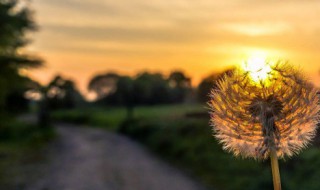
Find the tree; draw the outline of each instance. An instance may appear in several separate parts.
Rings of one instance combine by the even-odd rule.
[[[117,83],[117,90],[115,94],[116,97],[118,97],[121,104],[125,106],[127,110],[127,119],[132,119],[133,117],[134,112],[134,108],[136,105],[136,103],[134,99],[134,80],[133,80],[129,77],[120,77]]]
[[[203,103],[206,102],[208,102],[210,98],[209,95],[211,90],[216,88],[216,81],[218,80],[219,76],[219,75],[215,73],[213,74],[212,74],[203,79],[199,85],[197,91],[197,96],[199,101]]]
[[[216,88],[217,86],[217,81],[218,81],[225,75],[231,75],[234,69],[232,68],[230,69],[228,69],[220,73],[214,73],[206,77],[202,80],[198,86],[197,91],[197,93],[198,101],[203,102],[201,103],[208,102],[210,98],[209,95],[211,90]]]
[[[22,88],[25,84],[25,77],[23,77],[19,74],[19,70],[25,68],[32,68],[36,67],[41,66],[42,62],[39,58],[29,55],[21,53],[20,49],[24,47],[30,42],[26,37],[26,33],[30,31],[34,31],[36,28],[36,26],[32,19],[30,10],[26,7],[19,8],[18,5],[19,1],[11,0],[0,0],[0,111],[4,111],[6,99],[7,99],[9,94],[18,89]]]
[[[178,71],[172,72],[168,78],[159,73],[152,73],[146,72],[140,73],[134,77],[126,76],[121,76],[115,73],[109,73],[98,75],[92,78],[88,86],[89,91],[96,93],[97,98],[95,102],[97,105],[110,106],[124,106],[127,110],[128,119],[132,117],[134,111],[134,107],[141,105],[151,105],[175,103],[179,103],[183,102],[191,91],[191,79],[181,72]]]
[[[170,86],[172,90],[172,101],[175,103],[180,103],[184,101],[185,101],[188,92],[191,88],[191,79],[184,74],[183,72],[179,71],[173,71],[169,76],[168,81]]]
[[[20,81],[20,86],[15,87],[17,88],[11,88],[13,89],[9,92],[8,92],[6,97],[4,107],[7,112],[14,113],[18,113],[25,112],[29,110],[29,100],[27,96],[27,95],[29,91],[29,96],[32,90],[37,89],[38,89],[39,84],[31,79],[27,77],[21,77],[19,81]]]
[[[73,81],[64,78],[58,75],[49,83],[45,90],[44,95],[50,109],[71,109],[75,107],[81,103],[83,101],[84,101],[81,95],[78,90],[77,90]]]
[[[58,75],[46,86],[37,85],[33,85],[33,88],[29,91],[32,91],[31,94],[38,94],[42,97],[38,102],[39,106],[38,113],[38,120],[39,126],[45,127],[49,126],[50,122],[50,111],[56,109],[71,109],[84,103],[84,99],[76,88],[74,82],[70,80],[65,79]]]
[[[145,72],[140,74],[136,77],[136,78],[134,82],[134,97],[137,104],[144,105],[153,105],[157,104],[170,103],[170,101],[169,86],[167,81],[162,75],[158,73],[153,74],[151,73]]]
[[[117,90],[117,83],[120,77],[118,74],[112,73],[105,73],[107,74],[98,75],[92,78],[89,83],[88,88],[89,91],[95,93],[96,97],[98,100],[103,98],[113,93]]]

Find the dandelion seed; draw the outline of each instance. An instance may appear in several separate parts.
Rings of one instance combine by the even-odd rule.
[[[271,150],[275,150],[278,157],[291,156],[297,153],[304,147],[306,147],[314,136],[319,118],[318,114],[319,110],[317,93],[316,89],[291,66],[286,63],[278,63],[273,66],[269,65],[269,69],[258,69],[257,72],[266,71],[268,74],[267,78],[263,73],[263,79],[259,79],[256,73],[251,77],[249,72],[238,69],[231,75],[227,75],[218,83],[218,89],[213,91],[211,94],[212,99],[209,104],[212,110],[211,121],[215,136],[223,145],[223,148],[237,155],[259,159],[265,159],[269,157]]]
[[[258,68],[257,65],[248,67],[243,70],[235,70],[233,74],[225,76],[218,84],[218,89],[213,90],[211,94],[212,99],[209,103],[211,110],[211,123],[213,127],[215,137],[222,143],[225,150],[232,152],[236,156],[251,157],[255,159],[266,159],[270,157],[274,186],[274,190],[281,190],[280,174],[278,164],[278,158],[282,158],[285,156],[291,156],[298,153],[302,148],[306,147],[315,135],[316,129],[319,122],[319,101],[316,89],[295,69],[286,63],[278,63],[274,65],[268,64],[263,68]]]

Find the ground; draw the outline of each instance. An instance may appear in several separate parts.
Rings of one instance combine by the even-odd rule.
[[[165,190],[200,190],[205,188],[176,169],[159,160],[138,144],[124,136],[100,129],[84,127],[80,127],[72,125],[61,124],[56,126],[58,137],[54,143],[48,147],[50,148],[46,151],[49,165],[45,165],[40,173],[41,175],[34,183],[25,188],[28,190]]]

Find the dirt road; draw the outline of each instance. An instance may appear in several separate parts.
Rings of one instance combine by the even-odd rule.
[[[156,158],[135,142],[123,136],[102,130],[101,129],[76,127],[71,125],[56,125],[58,136],[57,142],[53,144],[48,152],[49,164],[42,173],[44,174],[32,185],[25,189],[32,190],[202,190],[204,188],[190,178]]]

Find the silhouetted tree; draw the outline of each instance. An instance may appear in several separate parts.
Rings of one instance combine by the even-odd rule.
[[[38,85],[34,85],[32,89],[33,93],[36,93],[40,94],[41,98],[38,102],[39,106],[38,107],[38,122],[40,126],[44,127],[49,126],[50,122],[50,112],[55,109],[71,109],[82,104],[84,100],[82,96],[76,88],[74,82],[70,80],[65,79],[58,75],[47,85],[45,86]]]
[[[214,73],[208,76],[202,80],[198,86],[197,91],[197,96],[199,101],[203,103],[208,102],[210,98],[209,95],[211,90],[216,88],[217,86],[217,82],[225,75],[231,75],[234,69],[232,68],[230,69],[228,69],[220,73]]]
[[[49,84],[46,88],[44,93],[47,100],[48,106],[52,109],[71,109],[75,107],[80,101],[84,101],[81,95],[78,90],[77,90],[73,81],[65,79],[60,76],[56,76]]]
[[[166,79],[161,73],[154,73],[144,72],[139,74],[135,77],[123,76],[113,73],[104,74],[93,77],[88,86],[88,89],[96,94],[97,98],[96,104],[101,105],[124,106],[128,108],[128,115],[132,115],[134,107],[138,105],[150,105],[174,103],[179,103],[184,101],[191,88],[191,80],[181,72],[174,72]]]
[[[25,112],[29,110],[29,99],[27,99],[26,94],[29,91],[37,88],[38,83],[34,81],[27,77],[19,77],[20,79],[20,85],[13,88],[11,90],[7,95],[5,101],[5,110],[8,112],[14,113],[18,113]]]
[[[183,72],[179,71],[173,71],[169,76],[168,81],[171,88],[171,97],[173,102],[175,103],[179,103],[184,102],[188,92],[191,88],[191,79],[184,74]]]
[[[117,74],[113,73],[106,73],[108,74],[98,75],[96,76],[91,79],[88,86],[88,90],[95,93],[97,99],[101,99],[105,97],[110,94],[115,93],[115,92],[117,89],[117,85],[118,79],[121,77]]]
[[[19,50],[27,45],[29,41],[25,36],[28,31],[32,31],[36,29],[35,23],[33,22],[30,11],[27,7],[17,7],[19,1],[13,0],[0,0],[0,110],[4,111],[5,102],[6,100],[11,101],[12,99],[8,96],[14,92],[17,92],[20,87],[23,87],[24,83],[22,82],[25,78],[20,76],[19,70],[24,68],[37,67],[41,65],[41,60],[35,57],[26,54],[22,54]]]
[[[164,77],[160,74],[159,73],[153,74],[145,72],[146,73],[142,73],[137,76],[134,82],[134,97],[137,104],[144,105],[150,105],[168,103],[170,102],[169,86],[168,83]]]
[[[208,76],[202,80],[198,86],[197,91],[197,96],[199,101],[205,103],[203,102],[208,102],[210,98],[209,99],[209,94],[212,89],[216,88],[216,81],[218,80],[219,76],[218,74],[210,74],[212,75]]]
[[[120,103],[126,107],[127,113],[127,119],[131,119],[133,118],[134,110],[136,103],[134,99],[134,79],[133,81],[130,77],[124,76],[125,77],[120,77],[117,83],[117,91],[115,92],[115,96],[119,98]]]

